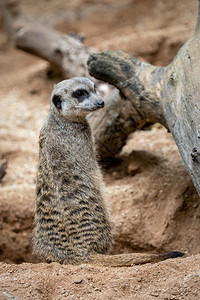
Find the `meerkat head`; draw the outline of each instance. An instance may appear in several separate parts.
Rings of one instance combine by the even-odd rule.
[[[85,77],[76,77],[71,79],[62,81],[55,86],[51,98],[51,108],[58,114],[67,119],[75,120],[81,117],[86,117],[87,114],[100,108],[104,107],[104,103],[102,99],[97,95],[95,85],[91,80]]]

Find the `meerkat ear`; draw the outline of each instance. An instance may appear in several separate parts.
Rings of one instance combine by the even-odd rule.
[[[60,109],[61,109],[61,105],[62,99],[60,95],[54,95],[52,99],[52,101],[57,108]]]

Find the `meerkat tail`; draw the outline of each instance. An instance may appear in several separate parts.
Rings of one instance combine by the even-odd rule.
[[[94,254],[89,257],[91,263],[98,265],[114,267],[119,267],[137,265],[148,263],[154,263],[168,259],[172,258],[181,257],[185,254],[184,253],[176,251],[172,252],[171,252],[163,254],[156,254],[132,253],[128,254],[110,255],[98,254]]]

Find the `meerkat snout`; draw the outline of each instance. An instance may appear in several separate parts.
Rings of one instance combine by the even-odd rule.
[[[97,103],[97,105],[99,108],[103,108],[104,106],[104,102],[101,98]]]
[[[87,113],[88,111],[88,113],[104,107],[104,101],[97,95],[96,91],[92,91],[88,92],[85,90],[79,90],[80,95],[81,94],[84,94],[84,97],[76,97],[77,101],[78,99],[78,104],[76,107]]]

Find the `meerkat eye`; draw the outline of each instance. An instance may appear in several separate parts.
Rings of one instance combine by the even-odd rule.
[[[89,94],[87,90],[83,89],[79,89],[75,91],[74,91],[72,95],[72,97],[76,98],[80,101],[82,101],[89,97]]]
[[[57,108],[60,109],[61,109],[61,105],[62,99],[60,95],[54,95],[52,99],[52,101]]]

